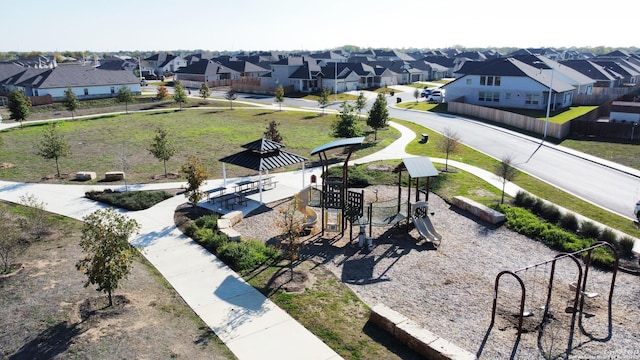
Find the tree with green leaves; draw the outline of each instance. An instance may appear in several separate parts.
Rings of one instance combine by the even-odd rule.
[[[268,124],[266,130],[263,134],[266,139],[276,142],[281,143],[282,141],[282,137],[279,131],[278,127],[280,124],[274,120],[271,120]]]
[[[164,172],[165,178],[167,175],[167,170],[166,163],[176,152],[176,147],[169,138],[169,134],[167,129],[163,127],[159,127],[156,129],[156,133],[153,140],[148,149],[149,152],[156,158],[163,161],[164,167]]]
[[[179,108],[181,111],[182,107],[182,104],[186,104],[188,100],[188,96],[186,91],[184,87],[181,82],[177,81],[176,81],[174,85],[174,93],[173,98],[175,102],[179,104]]]
[[[233,109],[233,102],[237,97],[236,92],[232,89],[230,88],[225,94],[225,99],[227,99],[230,103],[230,109]]]
[[[210,89],[205,81],[203,83],[200,89],[199,90],[200,98],[201,96],[203,100],[206,100],[210,95]]]
[[[164,84],[160,84],[157,88],[156,99],[160,101],[161,101],[167,98],[169,95],[168,91],[165,85]]]
[[[16,88],[8,94],[8,106],[10,114],[10,118],[16,121],[20,122],[21,128],[23,125],[23,121],[29,116],[31,109],[31,103],[30,99],[25,96],[24,92]]]
[[[359,94],[358,98],[356,99],[354,107],[358,112],[358,117],[360,120],[362,111],[366,106],[366,98],[363,92],[361,91]]]
[[[200,186],[204,183],[208,175],[204,167],[202,160],[192,155],[181,168],[182,172],[185,176],[187,181],[187,187],[185,190],[185,195],[194,208],[204,198],[205,194],[200,190]]]
[[[513,165],[513,155],[505,155],[501,160],[501,162],[495,165],[494,173],[502,179],[502,189],[501,204],[505,203],[504,202],[504,198],[505,192],[506,182],[511,181],[516,177],[517,173],[517,169]]]
[[[129,238],[139,232],[140,226],[137,221],[117,212],[114,208],[96,210],[83,218],[84,222],[80,246],[85,254],[84,258],[76,263],[76,268],[88,277],[84,285],[86,287],[92,284],[97,286],[96,290],[107,293],[109,306],[113,306],[112,292],[119,287],[120,281],[126,279],[131,270],[134,254],[134,249],[129,243]]]
[[[367,125],[374,129],[374,140],[377,140],[377,131],[382,128],[386,127],[388,124],[389,113],[388,113],[386,97],[384,93],[378,93],[376,99],[369,112],[367,120]]]
[[[455,153],[459,147],[461,137],[458,133],[447,127],[444,130],[443,135],[440,141],[437,146],[439,150],[446,154],[445,163],[445,172],[448,172],[448,161],[450,154]]]
[[[59,162],[59,158],[69,156],[71,153],[71,149],[68,143],[64,138],[64,136],[59,132],[57,124],[49,123],[44,131],[43,137],[38,146],[38,155],[46,159],[54,159],[56,164],[57,176],[60,177]]]
[[[420,97],[420,90],[416,88],[413,93],[413,95],[416,100],[416,104],[417,104]]]
[[[335,137],[340,137],[347,138],[360,136],[361,132],[358,126],[357,118],[354,107],[350,105],[346,102],[341,103],[341,111],[336,115],[337,119],[332,125],[332,135]]]
[[[66,109],[71,112],[72,115],[72,119],[74,119],[74,114],[75,110],[77,110],[79,106],[79,102],[77,97],[76,95],[71,88],[67,88],[64,93],[64,96],[63,103]]]
[[[281,106],[284,101],[284,95],[285,95],[283,86],[281,85],[280,85],[276,88],[275,95],[275,100],[279,105],[279,109],[281,112]]]
[[[119,102],[124,102],[125,104],[126,113],[128,114],[128,104],[132,102],[133,102],[134,98],[133,94],[127,85],[122,85],[118,91],[116,97]]]
[[[319,105],[322,109],[322,114],[323,116],[325,112],[325,108],[330,102],[330,93],[329,89],[325,88],[323,88],[320,93],[319,95],[318,102]]]

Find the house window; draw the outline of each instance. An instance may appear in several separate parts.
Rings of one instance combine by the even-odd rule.
[[[35,89],[34,91],[34,95],[37,96],[39,96],[39,92],[38,89]]]
[[[110,89],[111,94],[115,94],[115,87],[112,86]]]
[[[499,92],[486,92],[480,91],[479,94],[478,100],[481,102],[499,102],[500,94]]]
[[[473,79],[470,78],[466,79],[466,85],[472,85],[472,80]]]
[[[498,76],[481,76],[480,79],[480,85],[483,86],[500,86],[501,82],[501,78]]]
[[[88,88],[84,88],[84,94],[85,96],[89,95],[89,91]]]
[[[540,94],[526,94],[525,97],[525,104],[532,104],[534,105],[539,104],[540,100]]]

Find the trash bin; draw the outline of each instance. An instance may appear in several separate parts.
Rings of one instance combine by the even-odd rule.
[[[391,96],[394,96],[395,95],[395,91],[392,90],[390,93]]]
[[[421,135],[421,143],[427,143],[428,141],[429,135],[425,133],[424,133],[422,134]]]
[[[402,99],[399,97],[396,98],[397,103],[401,103]]]

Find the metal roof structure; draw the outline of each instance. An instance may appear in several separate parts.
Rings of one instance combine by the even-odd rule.
[[[307,159],[301,156],[282,150],[285,146],[279,143],[263,138],[241,146],[247,150],[221,158],[219,161],[258,171],[266,171],[299,163],[306,161]]]
[[[314,155],[318,153],[330,150],[336,148],[350,146],[361,145],[365,138],[363,137],[357,137],[353,138],[349,138],[337,140],[333,142],[322,145],[318,147],[311,151],[311,155]]]
[[[429,157],[412,157],[410,158],[404,158],[402,163],[399,164],[394,170],[394,172],[399,172],[407,170],[411,178],[416,178],[433,177],[438,176],[438,172],[432,163]]]

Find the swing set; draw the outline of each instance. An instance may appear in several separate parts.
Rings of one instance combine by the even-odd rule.
[[[572,296],[569,301],[573,304],[564,311],[571,314],[571,318],[568,333],[567,346],[565,351],[567,358],[570,354],[572,349],[576,320],[583,335],[588,336],[591,340],[605,341],[612,336],[612,301],[619,259],[616,249],[610,244],[606,242],[596,242],[590,247],[571,253],[564,253],[547,260],[512,271],[506,270],[499,273],[495,279],[493,297],[493,304],[490,324],[477,356],[479,358],[483,348],[495,323],[500,285],[504,276],[515,278],[520,294],[519,308],[516,315],[518,319],[517,334],[512,351],[512,359],[515,355],[523,332],[523,322],[525,318],[531,318],[541,313],[540,322],[535,328],[539,330],[538,341],[538,349],[544,353],[540,340],[545,327],[552,319],[551,311],[552,297],[556,288],[554,287],[558,261],[568,259],[575,264],[577,279],[567,284]],[[585,302],[589,299],[593,299],[601,295],[595,291],[587,291],[587,284],[593,251],[602,247],[608,247],[615,257],[608,297],[608,333],[605,337],[599,338],[584,327],[583,320]],[[541,271],[545,272],[550,264],[549,278],[541,284],[546,288],[546,297],[543,304],[536,308],[533,297],[541,290],[536,288],[537,272]],[[535,278],[531,288],[533,295],[527,299],[527,282],[531,277]]]

